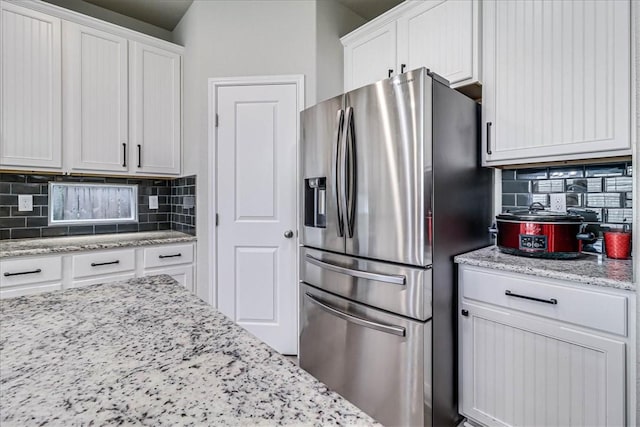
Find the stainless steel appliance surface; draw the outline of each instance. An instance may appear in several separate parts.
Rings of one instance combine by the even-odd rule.
[[[455,426],[460,418],[457,409],[455,297],[456,279],[452,256],[490,244],[486,228],[491,221],[491,174],[479,166],[478,107],[475,102],[448,87],[448,83],[425,69],[418,69],[335,97],[301,112],[301,217],[300,366],[386,425]]]

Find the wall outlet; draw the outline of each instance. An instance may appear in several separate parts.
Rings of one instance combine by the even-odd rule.
[[[149,209],[158,209],[158,196],[157,196],[151,195],[153,196],[149,196]]]
[[[550,194],[550,209],[555,212],[566,212],[567,208],[566,203],[566,195],[563,193],[559,194]]]
[[[18,211],[33,211],[33,196],[31,195],[18,195]]]
[[[183,201],[183,208],[185,209],[189,209],[194,208],[195,202],[195,197],[193,196],[184,196]]]

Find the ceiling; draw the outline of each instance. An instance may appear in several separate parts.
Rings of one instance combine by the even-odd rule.
[[[378,16],[402,2],[404,0],[335,0],[337,1],[364,18],[368,21]]]
[[[125,15],[170,31],[172,31],[186,12],[193,0],[84,0],[84,1],[121,14]]]
[[[134,18],[167,30],[172,31],[184,15],[191,4],[195,0],[84,0],[84,1],[121,14],[127,16]],[[367,20],[371,20],[402,2],[404,0],[335,0],[353,11]]]

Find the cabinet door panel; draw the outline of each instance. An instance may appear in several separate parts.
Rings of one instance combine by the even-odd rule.
[[[62,165],[61,152],[61,47],[60,20],[41,13],[3,2],[1,6],[0,45],[0,71],[1,75],[0,106],[0,167],[29,167],[43,169],[60,169]]]
[[[383,27],[366,35],[359,39],[353,41],[345,47],[345,91],[349,91],[375,82],[387,78],[390,69],[393,75],[399,72],[396,69],[396,22],[391,22]]]
[[[133,111],[132,132],[134,141],[132,159],[136,161],[135,168],[136,172],[158,174],[179,174],[181,165],[181,141],[180,56],[174,53],[140,43],[134,41],[132,55],[132,89],[131,98]]]
[[[513,314],[509,311],[494,310],[479,305],[463,303],[461,309],[468,311],[468,316],[460,316],[461,358],[461,413],[490,426],[535,425],[583,425],[614,426],[625,425],[625,343],[562,326],[556,323],[540,321]]]
[[[406,64],[406,71],[415,69],[419,67],[425,67],[447,79],[453,85],[466,80],[465,85],[477,79],[477,56],[476,37],[478,20],[474,18],[474,10],[478,8],[476,1],[454,1],[431,0],[422,2],[419,6],[410,10],[398,22],[398,40],[399,62]]]
[[[64,76],[65,128],[65,140],[72,145],[72,166],[73,170],[106,171],[126,171],[125,152],[128,135],[128,85],[127,40],[121,37],[91,28],[64,21],[63,30],[63,38],[64,44],[63,55],[65,66]]]
[[[631,1],[611,1],[561,0],[550,2],[531,0],[513,2],[489,0],[483,2],[484,30],[484,54],[483,141],[485,145],[485,164],[505,164],[631,154],[630,103],[630,31]],[[491,134],[487,148],[487,133]]]

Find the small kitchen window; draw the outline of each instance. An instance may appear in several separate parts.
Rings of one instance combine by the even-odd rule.
[[[137,203],[138,185],[113,184],[75,183],[49,182],[49,210],[48,221],[49,225],[85,225],[117,223],[130,223],[138,221]]]

